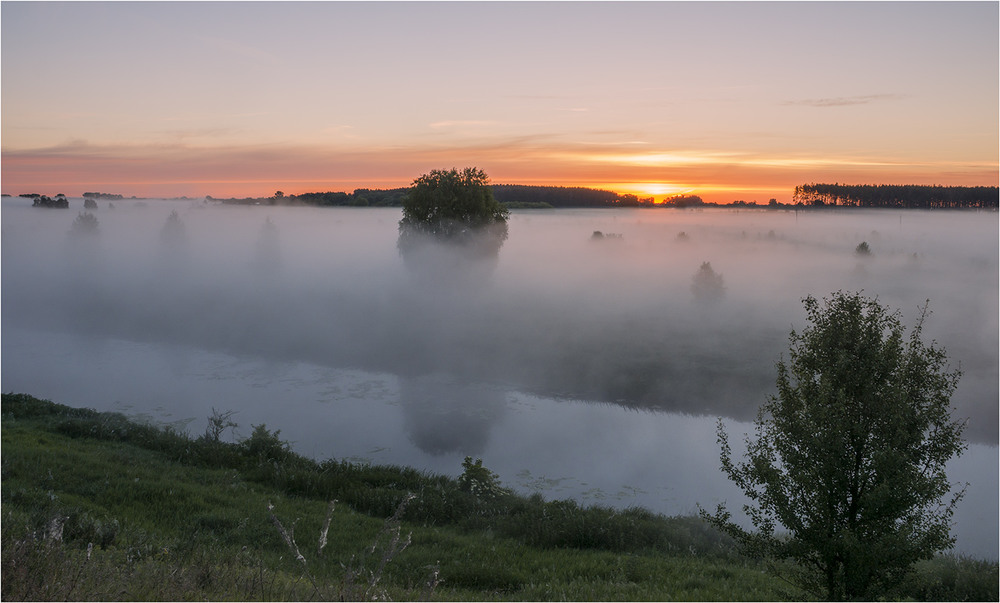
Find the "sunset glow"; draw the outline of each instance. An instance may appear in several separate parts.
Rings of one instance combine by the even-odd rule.
[[[595,187],[660,199],[678,194],[698,194],[708,201],[790,199],[795,185],[812,182],[972,185],[998,185],[998,7],[997,3],[589,3],[353,3],[349,2],[253,3],[8,2],[2,4],[2,192],[79,195],[91,189],[138,196],[267,196],[280,189],[288,193],[402,187],[430,169],[477,165],[498,183]],[[838,44],[844,31],[851,31],[851,45]]]

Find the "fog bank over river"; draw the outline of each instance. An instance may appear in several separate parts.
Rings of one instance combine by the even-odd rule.
[[[83,202],[72,198],[70,211],[32,208],[26,199],[2,200],[2,387],[70,404],[148,414],[156,420],[191,420],[190,429],[199,433],[211,408],[234,410],[246,436],[252,423],[266,422],[307,454],[403,463],[457,475],[464,454],[479,456],[510,485],[609,504],[635,503],[674,513],[738,497],[719,470],[713,419],[727,416],[739,441],[761,402],[774,391],[775,363],[788,348],[788,331],[806,326],[801,297],[861,289],[901,312],[904,325],[912,327],[925,300],[931,301],[924,339],[935,339],[964,374],[953,399],[959,416],[969,418],[968,436],[975,444],[951,478],[972,483],[957,533],[968,549],[996,551],[996,525],[998,397],[998,220],[995,212],[904,211],[548,210],[512,212],[508,239],[493,270],[466,278],[422,278],[405,269],[396,247],[398,208],[224,207],[199,201],[99,201],[97,234],[70,234]],[[705,261],[722,277],[726,293],[716,300],[694,295],[691,282]],[[862,240],[873,250],[867,257],[854,254]]]

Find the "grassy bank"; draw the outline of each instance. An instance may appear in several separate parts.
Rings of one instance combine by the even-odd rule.
[[[361,465],[331,460],[318,462],[293,453],[278,433],[257,425],[251,437],[237,444],[218,441],[218,431],[195,438],[171,429],[135,423],[118,414],[75,409],[19,394],[2,395],[3,598],[7,600],[48,599],[155,600],[203,599],[224,600],[402,599],[469,600],[784,600],[804,598],[804,594],[766,572],[759,562],[741,557],[724,537],[694,517],[664,517],[641,509],[617,510],[516,495],[502,488],[486,468],[468,463],[457,479],[402,467]],[[972,600],[997,599],[997,564],[944,556],[921,567],[900,598]]]

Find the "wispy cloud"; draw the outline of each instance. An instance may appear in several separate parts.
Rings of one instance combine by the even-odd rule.
[[[596,153],[582,152],[573,152],[568,155],[578,160],[602,163],[608,163],[624,165],[649,166],[667,166],[690,165],[717,162],[719,157],[708,154],[685,152],[628,152],[612,153],[600,152]]]
[[[896,94],[875,94],[873,95],[866,95],[843,97],[832,97],[786,101],[782,105],[798,106],[821,107],[835,107],[870,104],[875,102],[892,101],[908,98],[906,95]]]
[[[636,140],[621,136],[618,147],[594,143],[567,142],[561,134],[551,133],[482,140],[464,144],[406,145],[305,145],[301,144],[197,145],[178,140],[142,145],[106,145],[76,139],[61,145],[25,150],[3,150],[1,166],[5,192],[61,191],[70,194],[101,187],[125,194],[172,196],[210,194],[217,197],[271,194],[272,190],[298,191],[407,186],[414,177],[434,167],[472,165],[484,168],[496,182],[572,186],[603,186],[607,183],[645,183],[628,189],[655,195],[652,186],[712,191],[723,202],[761,187],[759,197],[779,196],[805,181],[867,182],[874,180],[890,182],[932,181],[943,184],[996,184],[996,163],[925,163],[894,157],[791,155],[762,155],[706,149],[680,149],[637,147]]]

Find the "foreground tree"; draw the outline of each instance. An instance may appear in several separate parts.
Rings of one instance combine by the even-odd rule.
[[[746,460],[736,464],[721,420],[718,431],[723,470],[753,502],[743,508],[758,531],[752,533],[733,523],[723,504],[713,516],[702,511],[703,517],[737,538],[749,552],[775,559],[790,559],[797,563],[793,578],[803,588],[831,600],[874,599],[900,582],[916,562],[954,545],[949,532],[951,516],[965,489],[944,500],[951,488],[945,473],[945,463],[966,448],[961,436],[964,424],[951,418],[950,397],[960,377],[960,370],[948,370],[945,351],[921,342],[922,325],[929,312],[925,304],[907,343],[898,312],[890,313],[876,301],[860,295],[838,292],[822,306],[811,296],[803,300],[811,325],[801,333],[791,332],[789,362],[778,362],[777,394],[763,405],[756,420],[756,439],[747,438]],[[788,533],[775,533],[780,524]]]
[[[461,246],[474,255],[495,256],[507,237],[508,210],[495,200],[487,176],[483,170],[471,167],[460,170],[434,170],[417,178],[403,203],[403,217],[399,224],[398,247],[404,254],[430,241]]]

